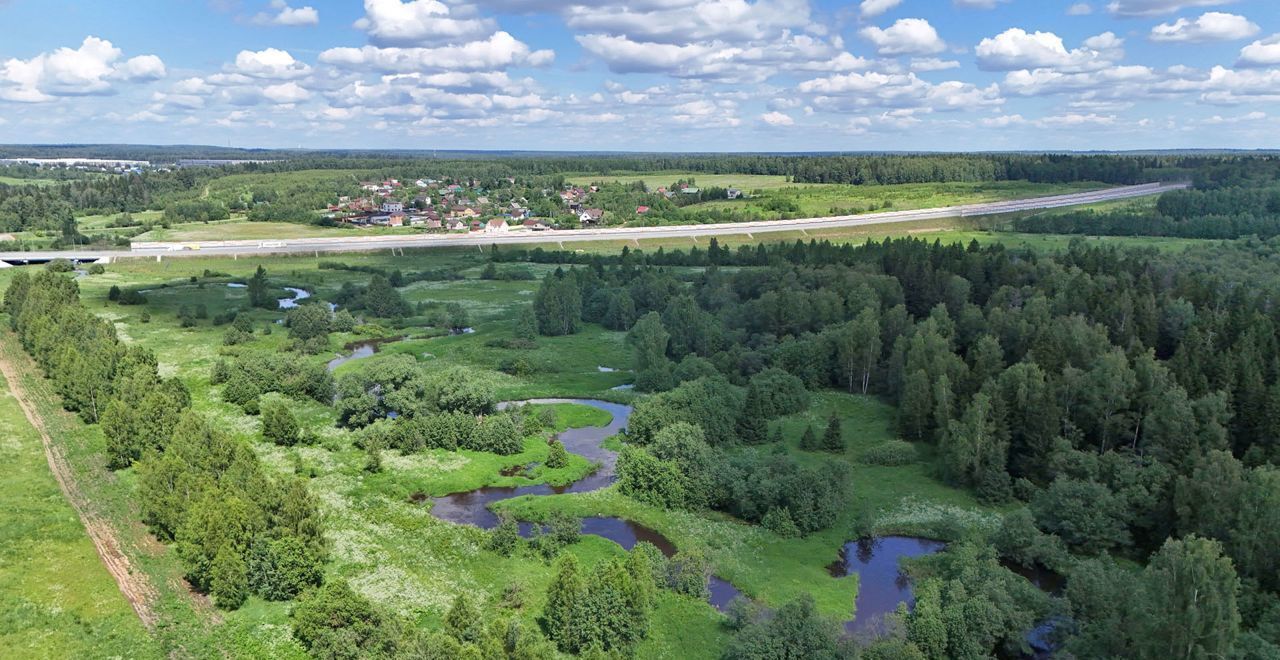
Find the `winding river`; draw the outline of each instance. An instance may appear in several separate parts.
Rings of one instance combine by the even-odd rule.
[[[545,398],[499,404],[499,409],[516,405],[571,403],[590,406],[611,413],[611,421],[605,426],[567,429],[556,436],[569,452],[579,455],[599,465],[595,471],[572,484],[556,487],[545,484],[518,486],[493,486],[432,498],[432,515],[445,521],[491,529],[498,524],[500,518],[489,508],[492,503],[525,495],[541,496],[558,494],[591,492],[611,485],[616,479],[617,453],[603,447],[601,442],[625,429],[632,409],[627,405],[592,399]],[[885,615],[894,612],[900,603],[914,603],[910,581],[900,568],[900,559],[937,553],[946,546],[941,542],[911,537],[887,536],[846,543],[840,550],[839,558],[827,567],[833,578],[859,574],[859,584],[855,618],[844,623],[847,635],[875,636],[883,631]],[[582,532],[608,539],[629,550],[642,541],[651,543],[669,558],[676,553],[676,546],[660,532],[634,522],[614,517],[589,517],[582,520]],[[742,592],[720,577],[710,576],[709,603],[723,612]],[[520,523],[520,535],[527,537],[532,533],[533,524]]]
[[[567,486],[552,486],[545,484],[509,487],[491,486],[434,498],[431,513],[439,519],[459,524],[468,524],[489,530],[498,524],[499,518],[489,507],[492,503],[525,495],[545,495],[591,492],[611,485],[616,479],[617,453],[603,447],[602,441],[624,430],[632,410],[630,406],[601,400],[545,398],[499,404],[500,409],[514,405],[571,403],[590,406],[610,413],[613,417],[606,426],[567,429],[555,436],[567,450],[597,464],[599,468],[585,477]],[[629,550],[642,541],[651,543],[667,557],[674,556],[676,546],[660,533],[637,523],[614,517],[589,517],[582,520],[582,532],[608,539]],[[721,578],[712,575],[709,582],[710,604],[723,611],[741,592]],[[522,523],[519,528],[522,536],[530,536],[532,524]]]

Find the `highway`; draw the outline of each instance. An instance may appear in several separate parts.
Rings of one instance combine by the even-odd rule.
[[[141,257],[171,258],[176,257],[356,252],[378,250],[502,244],[550,244],[559,248],[568,243],[589,241],[682,238],[696,239],[706,237],[793,231],[822,231],[841,228],[962,217],[973,217],[1075,206],[1147,196],[1188,187],[1186,183],[1161,184],[1157,183],[1111,188],[1088,192],[996,202],[923,209],[813,218],[716,224],[533,231],[522,230],[499,233],[476,232],[286,239],[167,242],[134,242],[129,251],[50,251],[0,252],[0,261],[15,263],[63,258],[82,261],[102,258]]]

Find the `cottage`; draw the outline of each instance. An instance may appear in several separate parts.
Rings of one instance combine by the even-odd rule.
[[[582,209],[578,215],[580,221],[585,224],[595,224],[600,222],[603,217],[603,210],[599,209]]]
[[[642,215],[646,214],[650,211],[650,207],[642,205],[636,208],[636,215]]]
[[[446,226],[449,231],[466,231],[468,227],[466,223],[463,220],[454,218],[448,221]]]
[[[544,220],[534,218],[527,219],[522,223],[525,228],[534,231],[544,231],[550,228]]]
[[[406,214],[402,211],[396,211],[388,215],[388,225],[394,227],[400,227],[404,226],[406,218]]]
[[[733,188],[729,188],[726,192],[727,199],[733,200],[734,199],[738,199],[744,195],[740,189]]]
[[[484,228],[485,233],[494,234],[508,233],[510,227],[504,219],[491,219],[486,224]]]

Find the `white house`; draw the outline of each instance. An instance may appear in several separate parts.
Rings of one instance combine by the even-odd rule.
[[[510,228],[505,219],[491,219],[486,224],[484,229],[485,233],[494,234],[498,234],[507,233]]]
[[[381,211],[388,214],[400,212],[404,212],[404,207],[403,203],[394,201],[384,201],[381,206]]]

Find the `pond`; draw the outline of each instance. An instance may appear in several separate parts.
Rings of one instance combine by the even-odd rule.
[[[431,513],[440,519],[459,524],[471,524],[487,530],[495,527],[500,519],[488,506],[495,502],[524,495],[542,495],[590,492],[611,485],[616,478],[617,453],[602,446],[602,441],[624,430],[632,410],[630,406],[600,400],[578,399],[533,399],[526,401],[501,403],[498,408],[503,409],[514,405],[572,403],[590,406],[610,413],[613,419],[605,426],[567,429],[556,436],[569,452],[580,455],[598,466],[594,472],[569,485],[556,487],[545,484],[511,487],[488,487],[434,498]],[[613,517],[589,517],[582,520],[582,532],[611,540],[628,550],[641,541],[652,543],[666,556],[674,556],[676,546],[657,531],[631,521]],[[710,604],[723,611],[741,592],[721,578],[712,575],[709,580]],[[532,523],[520,523],[520,534],[527,537],[532,531]]]
[[[884,630],[885,615],[894,612],[901,603],[914,604],[910,581],[900,567],[901,558],[926,556],[940,551],[946,546],[942,542],[920,538],[900,536],[884,536],[848,542],[841,548],[839,558],[828,566],[828,571],[834,578],[857,574],[860,578],[854,619],[845,623],[846,632],[864,635],[874,635]]]

